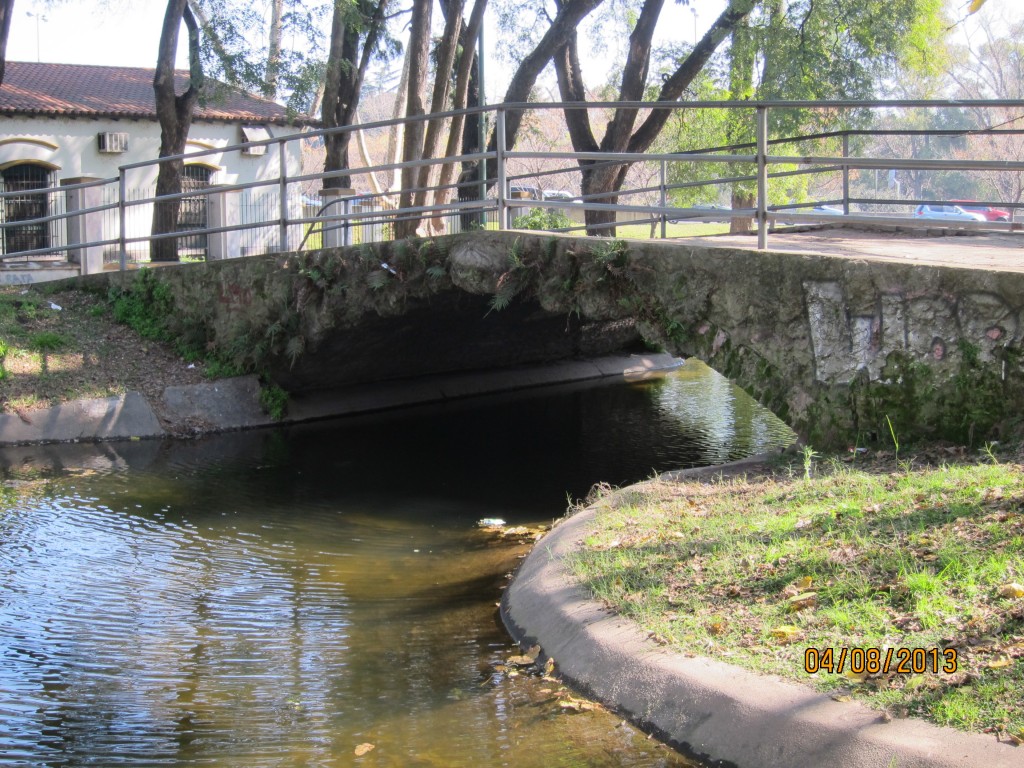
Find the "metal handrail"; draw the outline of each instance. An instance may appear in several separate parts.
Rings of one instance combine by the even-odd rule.
[[[837,223],[834,217],[798,211],[822,203],[802,202],[771,205],[767,199],[767,179],[842,172],[843,198],[828,203],[843,206],[845,222],[881,221],[881,216],[850,214],[849,204],[908,206],[946,201],[870,199],[850,195],[851,170],[980,171],[1024,171],[1024,161],[893,158],[848,155],[850,136],[894,135],[923,136],[1021,135],[1024,128],[958,128],[898,130],[850,129],[796,136],[769,138],[766,131],[769,111],[795,109],[976,109],[1009,108],[1024,112],[1023,100],[913,100],[751,101],[508,103],[301,132],[121,165],[118,176],[39,190],[40,195],[117,184],[116,201],[26,220],[0,222],[0,233],[24,226],[52,227],[75,217],[93,216],[118,209],[117,236],[86,243],[70,243],[0,256],[2,260],[117,244],[123,269],[127,263],[127,244],[194,235],[278,228],[278,246],[287,246],[293,226],[307,228],[299,247],[305,247],[313,231],[324,233],[354,226],[371,226],[426,217],[497,213],[498,228],[508,228],[508,215],[513,208],[543,207],[555,210],[611,211],[637,217],[636,223],[662,223],[662,236],[669,219],[756,219],[760,247],[765,247],[768,226],[781,220]],[[535,151],[505,147],[505,119],[508,113],[575,110],[605,110],[622,108],[648,112],[664,110],[727,109],[753,113],[758,131],[756,142],[677,152],[595,152]],[[489,151],[314,173],[289,173],[286,148],[290,143],[414,123],[476,114],[493,116],[496,128]],[[401,190],[406,194],[445,192],[469,187],[483,190],[477,200],[458,200],[380,211],[334,212],[335,200],[319,207],[316,216],[294,215],[292,191],[303,185],[340,178],[475,162],[489,173],[483,179]],[[128,199],[128,175],[171,161],[188,161],[259,147],[276,147],[280,172],[276,178],[229,184],[172,194]],[[236,193],[261,188],[277,189],[277,211],[270,218],[166,233],[137,235],[128,231],[128,212],[141,206],[214,195]],[[613,192],[581,195],[574,202],[509,198],[511,183],[563,174],[580,174],[582,170],[639,163],[659,164],[659,181]],[[743,182],[758,185],[754,209],[705,210],[667,205],[671,191]],[[756,172],[695,181],[669,182],[667,168],[680,162],[755,166]],[[886,215],[883,221],[904,226],[1007,230],[1019,227],[995,222],[951,222]],[[842,155],[769,154],[769,148],[842,137]],[[567,166],[521,174],[515,167],[529,161],[566,162]],[[629,199],[638,195],[658,195],[660,205],[595,201]],[[1024,208],[1024,203],[976,203],[1015,211]],[[370,200],[394,197],[395,192],[358,195]],[[27,192],[0,192],[0,209],[5,201]],[[571,227],[593,232],[617,223]],[[783,164],[797,168],[770,170]]]

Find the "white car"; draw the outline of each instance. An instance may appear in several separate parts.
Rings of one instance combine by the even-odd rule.
[[[944,220],[977,221],[986,221],[985,216],[979,213],[970,212],[959,206],[955,205],[919,205],[915,211],[915,217]]]

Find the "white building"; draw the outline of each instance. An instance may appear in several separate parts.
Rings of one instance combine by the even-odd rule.
[[[18,62],[8,62],[0,94],[0,186],[0,215],[5,223],[56,215],[77,206],[60,187],[92,179],[116,179],[121,166],[157,159],[161,134],[154,107],[153,69]],[[186,150],[195,153],[246,142],[301,133],[305,123],[291,119],[283,106],[212,82],[195,110]],[[276,145],[202,155],[186,162],[186,189],[273,179],[276,184],[236,193],[230,205],[237,206],[234,218],[243,222],[279,218],[280,156]],[[67,226],[64,219],[3,229],[2,254],[7,254],[57,247],[67,243]],[[278,248],[279,231],[271,226],[226,238],[237,252],[217,255],[242,255]],[[131,201],[154,195],[157,165],[125,171],[126,197]],[[183,201],[180,225],[184,230],[197,228],[208,222],[207,197]],[[152,204],[128,207],[128,237],[143,237],[150,231]],[[285,170],[290,177],[301,174],[301,140],[285,143]],[[118,237],[117,210],[103,214],[103,240]],[[179,246],[184,254],[208,251],[205,236]],[[117,182],[102,186],[102,203],[118,201]],[[144,259],[149,246],[140,242],[129,248],[133,258]],[[298,189],[288,205],[291,216],[301,216]],[[178,93],[186,89],[188,73],[178,72]],[[103,257],[110,261],[119,249],[106,245]]]

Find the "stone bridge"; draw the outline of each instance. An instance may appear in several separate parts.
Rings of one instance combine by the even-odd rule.
[[[111,281],[166,313],[173,336],[242,370],[260,370],[292,393],[459,370],[489,369],[603,353],[643,342],[683,356],[696,356],[739,383],[814,445],[831,447],[892,439],[939,438],[980,443],[1016,427],[1023,403],[1021,348],[1024,274],[685,245],[679,242],[635,242],[517,232],[479,232],[434,239],[368,245],[281,256],[259,257],[81,279]]]

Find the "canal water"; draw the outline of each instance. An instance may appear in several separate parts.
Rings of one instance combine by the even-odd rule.
[[[784,425],[711,370],[694,362],[666,379],[641,384],[599,383],[199,440],[9,449],[0,454],[5,476],[0,504],[0,764],[7,766],[515,766],[692,766],[611,713],[591,708],[539,672],[506,663],[515,650],[496,617],[500,590],[528,545],[483,531],[477,521],[500,517],[512,526],[550,523],[596,482],[627,483],[667,469],[726,461],[784,444],[793,437]]]

